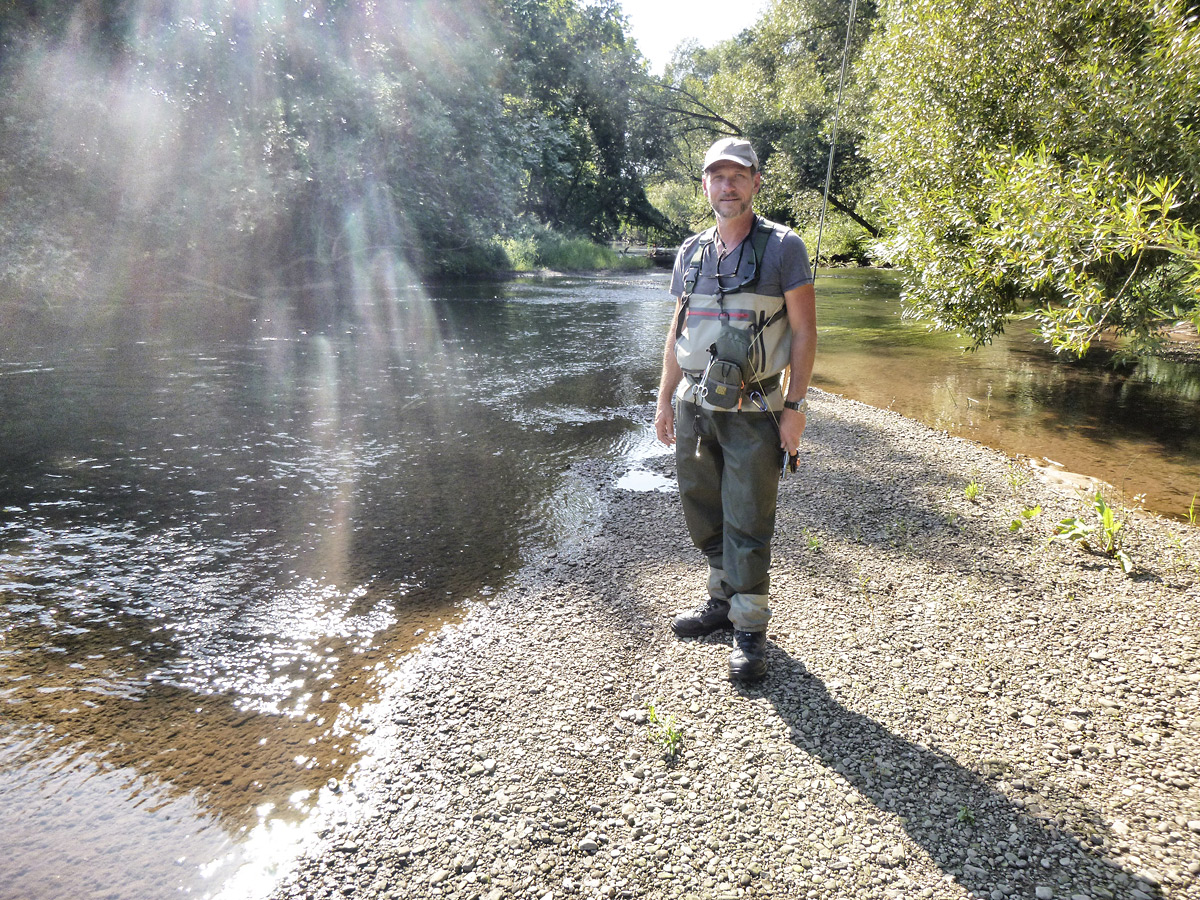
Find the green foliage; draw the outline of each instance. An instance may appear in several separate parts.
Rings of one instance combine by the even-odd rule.
[[[644,85],[641,57],[624,39],[618,5],[612,0],[467,0],[443,11],[417,0],[390,0],[385,4],[236,4],[213,0],[157,3],[152,13],[120,0],[55,4],[35,1],[0,7],[0,144],[0,278],[6,286],[68,294],[122,289],[131,262],[163,272],[202,269],[206,280],[286,274],[287,281],[333,282],[338,292],[420,274],[466,274],[508,267],[494,236],[527,215],[575,235],[606,235],[624,223],[663,224],[643,195],[642,174],[655,150],[630,117],[633,94]]]
[[[683,732],[676,722],[673,715],[669,715],[664,719],[660,717],[654,704],[650,704],[648,711],[648,720],[651,726],[650,739],[661,748],[666,758],[670,761],[676,760],[683,746]]]
[[[24,44],[31,39],[60,41],[68,37],[77,41],[81,49],[113,59],[127,48],[131,29],[134,24],[131,12],[132,5],[125,0],[9,0],[0,4],[0,45],[7,49]]]
[[[869,149],[887,229],[879,251],[906,271],[905,300],[913,313],[985,344],[1013,315],[1030,314],[1056,349],[1081,355],[1106,330],[1129,338],[1134,350],[1149,347],[1163,324],[1200,316],[1200,249],[1194,225],[1200,208],[1200,152],[1191,123],[1200,112],[1200,39],[1187,5],[1175,2],[1074,0],[917,1],[884,5],[881,26],[865,56],[876,82]]]
[[[446,255],[441,259],[437,271],[443,276],[456,277],[479,276],[492,276],[510,270],[509,259],[504,246],[498,240],[479,244],[465,245],[455,248],[455,252]]]
[[[597,244],[590,240],[553,235],[539,243],[538,258],[544,268],[565,271],[575,271],[616,268],[620,266],[623,259],[632,264],[645,265],[649,260],[621,256],[607,246]]]
[[[634,111],[641,93],[647,89],[644,61],[624,36],[620,4],[614,0],[598,0],[586,4],[572,0],[507,0],[501,11],[502,33],[507,36],[502,49],[506,61],[504,102],[520,137],[526,175],[522,184],[524,209],[540,221],[562,231],[602,238],[614,236],[625,222],[660,228],[667,223],[646,200],[641,173],[657,157],[659,137]]]
[[[831,263],[849,263],[864,264],[870,260],[872,235],[859,224],[836,212],[829,212],[825,220],[823,232],[820,236],[821,261],[823,265]],[[816,252],[818,233],[817,227],[815,223],[803,231],[802,235],[812,254]]]
[[[587,239],[567,237],[545,226],[529,226],[516,235],[500,239],[498,244],[506,258],[508,267],[516,271],[533,271],[541,269],[564,271],[582,271],[623,269],[630,270],[647,268],[652,264],[647,256],[622,255],[607,246]]]
[[[512,270],[524,272],[533,271],[540,268],[539,259],[539,249],[537,241],[531,234],[518,237],[511,237],[500,239],[499,244],[505,254],[508,265]]]
[[[754,143],[762,164],[765,185],[756,206],[771,218],[794,224],[815,223],[825,177],[849,7],[847,0],[776,0],[754,26],[711,49],[692,47],[679,54],[667,73],[667,83],[661,95],[648,101],[674,144],[673,164],[664,168],[666,175],[682,185],[698,179],[697,165],[708,143],[721,135],[744,135]],[[866,93],[851,80],[843,106],[830,200],[833,209],[857,223],[859,229],[873,234],[876,229],[860,206],[867,167],[858,149],[866,116]],[[875,14],[875,3],[860,3],[851,45],[852,59],[868,36]]]
[[[977,480],[973,479],[964,487],[964,498],[973,503],[977,501],[981,492],[982,487]]]
[[[1093,499],[1093,506],[1099,518],[1098,525],[1078,517],[1070,517],[1060,522],[1055,531],[1054,538],[1076,541],[1085,547],[1094,542],[1098,550],[1111,558],[1117,559],[1125,573],[1129,574],[1133,568],[1133,562],[1121,545],[1119,536],[1124,523],[1116,517],[1115,512],[1108,505],[1098,490]]]
[[[690,179],[663,181],[652,184],[647,188],[647,197],[650,203],[671,222],[678,223],[687,231],[692,232],[701,230],[711,223],[712,212],[698,182]],[[663,243],[678,243],[678,235],[673,232],[660,230],[655,233]]]
[[[1023,508],[1011,522],[1009,528],[1010,532],[1016,532],[1020,530],[1026,522],[1040,515],[1043,508],[1039,505],[1034,505],[1036,506]]]

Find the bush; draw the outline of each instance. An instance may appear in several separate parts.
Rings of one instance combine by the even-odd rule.
[[[498,239],[497,243],[507,257],[509,267],[516,271],[534,271],[540,269],[567,271],[610,270],[614,269],[631,270],[646,268],[651,264],[647,257],[622,255],[610,248],[587,239],[565,236],[543,226],[525,229],[521,234]]]
[[[913,0],[882,5],[883,17],[863,64],[875,80],[869,153],[886,229],[875,251],[904,272],[904,300],[910,312],[984,345],[1016,317],[1032,317],[1055,350],[1083,357],[1097,338],[1124,337],[1133,352],[1153,351],[1163,329],[1185,319],[1200,320],[1200,149],[1193,124],[1200,118],[1200,39],[1193,6],[1144,0]]]
[[[531,271],[538,268],[538,248],[537,241],[529,235],[499,239],[498,243],[507,257],[509,268],[516,271]]]
[[[868,245],[872,239],[870,234],[859,225],[842,216],[827,216],[821,236],[819,265],[828,265],[832,263],[851,263],[865,265],[869,263]],[[817,251],[818,225],[814,223],[804,231],[803,236],[810,255],[815,255]]]
[[[442,254],[435,262],[437,273],[442,276],[470,276],[487,275],[505,271],[510,268],[508,248],[501,243],[492,241],[480,244],[474,242],[466,247]]]

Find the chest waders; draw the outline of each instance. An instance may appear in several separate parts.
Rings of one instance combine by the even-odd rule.
[[[740,251],[753,253],[753,273],[730,290],[719,287],[726,276],[717,277],[718,290],[711,294],[696,292],[702,260],[715,241],[715,229],[702,235],[684,265],[684,290],[675,327],[675,354],[687,381],[678,398],[676,457],[679,491],[690,536],[709,563],[709,597],[729,602],[729,618],[738,631],[763,632],[770,616],[769,589],[770,545],[774,530],[780,468],[778,424],[772,406],[782,406],[781,375],[790,362],[791,332],[783,297],[756,293],[764,253],[775,229],[758,216]]]

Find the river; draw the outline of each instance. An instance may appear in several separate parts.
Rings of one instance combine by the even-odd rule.
[[[631,275],[518,279],[504,284],[444,287],[350,304],[335,313],[291,295],[255,299],[221,293],[6,313],[0,355],[0,703],[0,899],[244,896],[300,838],[310,810],[352,767],[365,710],[397,658],[467,604],[485,601],[533,554],[592,528],[598,501],[570,464],[588,454],[623,460],[629,487],[643,488],[638,461],[658,452],[646,422],[670,312],[665,271]],[[896,315],[897,281],[888,272],[824,272],[819,283],[821,348],[814,384],[1016,453],[1052,458],[1178,517],[1200,486],[1199,374],[1183,366],[1160,362],[1121,374],[1100,364],[1061,364],[1019,332],[965,356],[952,337],[930,335]]]

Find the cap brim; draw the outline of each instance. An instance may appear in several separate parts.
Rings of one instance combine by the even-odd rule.
[[[715,165],[721,162],[730,162],[746,168],[755,168],[755,164],[739,158],[731,156],[720,156],[708,162],[705,166],[703,171],[706,172]]]

